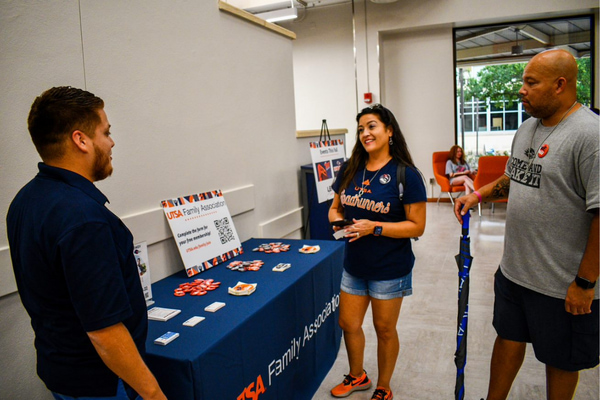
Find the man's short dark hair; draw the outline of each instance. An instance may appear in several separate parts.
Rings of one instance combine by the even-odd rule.
[[[98,111],[104,107],[104,103],[102,99],[87,91],[71,87],[54,87],[44,92],[36,98],[32,105],[28,118],[28,127],[33,143],[43,160],[51,160],[61,157],[64,153],[64,143],[68,136],[75,130],[80,130],[93,138],[97,124],[101,123]]]

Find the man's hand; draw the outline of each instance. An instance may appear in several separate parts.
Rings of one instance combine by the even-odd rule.
[[[587,314],[591,313],[591,306],[594,296],[595,289],[584,289],[580,287],[574,282],[572,282],[568,289],[567,294],[565,301],[565,310],[569,313],[576,315],[580,315]]]
[[[476,194],[472,193],[471,194],[457,198],[454,202],[454,211],[458,221],[462,224],[463,223],[462,218],[470,208],[475,206],[478,204],[479,200]]]
[[[483,186],[477,190],[483,201],[495,201],[509,198],[508,197],[510,184],[510,178],[504,174],[493,182]],[[466,214],[466,211],[478,204],[480,198],[474,193],[468,194],[470,195],[463,196],[455,200],[454,212],[458,220],[462,225],[462,215]]]
[[[164,395],[155,378],[142,359],[132,338],[128,330],[122,323],[118,323],[109,327],[87,333],[92,343],[105,365],[118,376],[126,382],[145,400],[166,400],[166,396]]]

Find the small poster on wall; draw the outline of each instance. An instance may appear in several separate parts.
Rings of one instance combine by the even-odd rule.
[[[221,191],[218,190],[204,193],[190,195],[172,199],[164,200],[161,203],[181,256],[188,276],[193,276],[243,253],[242,247],[234,225]]]
[[[328,141],[311,142],[310,147],[316,186],[317,190],[318,202],[321,203],[331,199],[335,196],[331,187],[336,176],[345,160],[345,154],[344,145],[342,140],[330,140]]]
[[[151,287],[151,282],[148,253],[147,250],[147,242],[141,242],[134,245],[134,255],[136,262],[139,275],[144,294],[145,301],[147,306],[154,304]]]

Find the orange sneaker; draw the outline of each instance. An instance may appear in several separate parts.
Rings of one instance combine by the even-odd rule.
[[[393,394],[391,390],[388,390],[383,387],[379,386],[380,387],[377,387],[371,399],[372,400],[392,400],[393,398]]]
[[[332,396],[340,398],[349,396],[352,393],[356,391],[360,391],[369,389],[372,385],[371,381],[368,377],[365,370],[360,377],[355,377],[350,374],[346,375],[342,383],[333,388],[331,391]]]

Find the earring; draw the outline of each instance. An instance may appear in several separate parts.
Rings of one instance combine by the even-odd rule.
[[[393,140],[391,136],[389,138],[389,142],[388,142],[390,146],[393,145]]]

